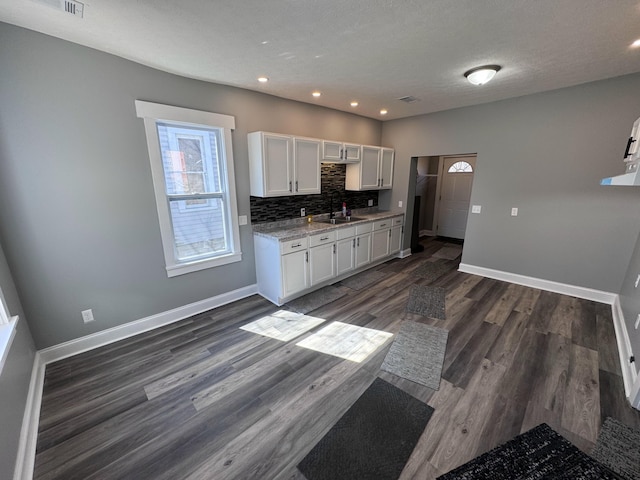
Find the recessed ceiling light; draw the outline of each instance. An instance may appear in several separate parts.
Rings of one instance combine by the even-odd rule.
[[[380,112],[381,115],[385,115],[389,112],[385,109],[381,109]]]
[[[640,39],[638,39],[634,41],[631,45],[631,47],[635,48],[640,47]]]
[[[262,41],[261,44],[264,45],[268,44],[269,43],[266,39],[265,41]]]
[[[260,83],[264,83],[268,82],[269,78],[265,76],[261,76],[257,79]]]
[[[349,104],[353,107],[357,107],[358,106],[358,102],[357,101],[353,101]]]
[[[321,92],[317,91],[313,91],[315,92],[312,92],[312,96],[317,98],[321,96]]]
[[[467,71],[463,74],[471,84],[478,85],[482,85],[490,81],[502,67],[495,65],[487,65],[485,66],[477,67]]]

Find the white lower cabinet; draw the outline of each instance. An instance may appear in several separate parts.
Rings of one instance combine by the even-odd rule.
[[[310,285],[313,286],[328,280],[336,276],[336,249],[335,244],[336,234],[335,230],[327,232],[309,236],[309,258],[310,280]]]
[[[308,274],[308,252],[306,249],[302,251],[298,251],[282,255],[281,260],[282,276],[283,296],[286,297],[304,290],[309,287]]]
[[[279,242],[277,238],[255,234],[254,239],[258,293],[274,303],[281,305],[292,298],[299,297],[312,287],[331,283],[331,279],[346,276],[361,269],[372,262],[382,260],[401,249],[402,215],[391,219],[361,223],[307,236],[298,239]]]

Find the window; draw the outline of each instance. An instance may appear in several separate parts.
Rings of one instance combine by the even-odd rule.
[[[448,170],[448,173],[472,173],[473,169],[471,165],[467,162],[463,161],[458,161],[450,166]]]
[[[144,120],[167,272],[170,277],[241,260],[231,138],[231,130],[235,128],[235,117],[140,101],[136,101],[137,116]]]
[[[1,288],[0,291],[0,375],[1,373],[12,342],[16,332],[16,325],[18,320],[18,316],[11,317],[8,309]]]

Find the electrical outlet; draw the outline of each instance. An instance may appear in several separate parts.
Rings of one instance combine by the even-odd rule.
[[[403,203],[402,201],[398,201],[398,207],[401,208],[403,207]]]
[[[91,309],[89,309],[81,312],[84,323],[86,323],[94,321],[94,318],[93,313]]]
[[[518,216],[518,209],[517,207],[513,207],[511,210],[511,216]]]
[[[640,324],[640,314],[638,314],[635,324],[635,329],[639,329],[638,328]]]
[[[473,205],[472,208],[472,213],[476,214],[480,214],[481,212],[481,205]]]
[[[369,207],[373,206],[373,199],[369,199],[368,201],[368,205]]]
[[[241,215],[238,217],[239,221],[239,225],[247,225],[248,219],[246,215]]]
[[[306,210],[305,208],[301,208],[300,211],[300,216],[302,217],[306,216]]]

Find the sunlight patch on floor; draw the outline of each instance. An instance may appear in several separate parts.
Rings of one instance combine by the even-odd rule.
[[[295,345],[352,361],[360,363],[384,344],[394,335],[386,332],[357,326],[336,321],[332,323],[306,338]]]
[[[264,317],[239,328],[247,331],[286,342],[295,338],[323,323],[325,319],[305,315],[295,312],[284,310],[280,310],[272,314]]]

